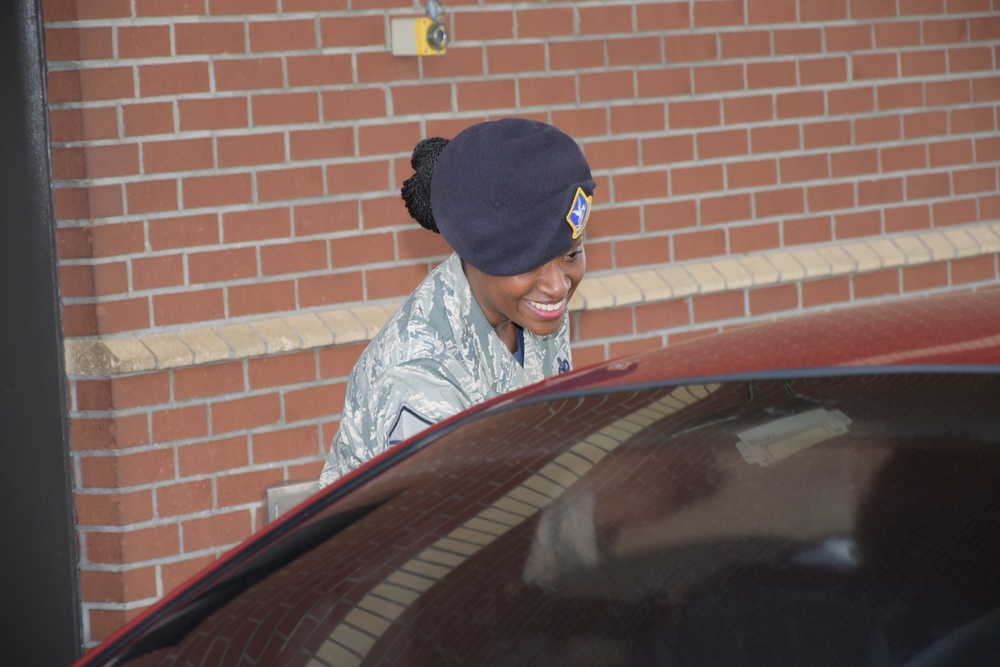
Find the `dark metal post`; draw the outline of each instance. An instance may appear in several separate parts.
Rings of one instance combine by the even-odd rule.
[[[4,638],[0,662],[12,665],[67,665],[80,653],[79,592],[68,442],[68,422],[55,238],[41,10],[38,0],[7,0],[0,3],[0,555],[0,626]]]

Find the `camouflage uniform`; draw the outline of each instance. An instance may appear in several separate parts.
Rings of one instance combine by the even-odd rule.
[[[558,332],[542,338],[524,330],[524,362],[522,367],[493,330],[473,295],[457,255],[453,255],[429,274],[366,348],[349,377],[341,422],[320,478],[321,488],[384,451],[425,428],[476,404],[571,369],[571,357],[566,316]]]

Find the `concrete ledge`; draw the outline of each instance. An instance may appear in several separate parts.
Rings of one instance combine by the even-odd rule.
[[[658,268],[588,275],[579,287],[569,306],[572,311],[593,311],[707,294],[925,264],[1000,252],[1000,223],[980,223],[973,225],[854,242],[778,250],[744,256],[671,264]],[[345,308],[268,318],[246,323],[212,325],[181,331],[116,338],[68,339],[65,344],[67,374],[78,376],[109,376],[188,367],[202,364],[369,341],[399,306],[398,302]]]

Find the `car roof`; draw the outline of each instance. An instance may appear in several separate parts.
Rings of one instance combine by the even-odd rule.
[[[591,389],[681,379],[799,369],[833,369],[853,367],[1000,367],[1000,289],[974,292],[911,298],[784,317],[763,323],[747,325],[613,361],[597,364],[571,376],[553,379],[535,388],[541,393],[586,387]]]

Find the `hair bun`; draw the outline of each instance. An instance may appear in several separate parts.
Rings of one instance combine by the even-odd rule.
[[[430,184],[434,169],[439,156],[450,140],[439,137],[432,137],[420,141],[414,149],[411,158],[411,165],[415,173],[403,183],[401,190],[401,196],[411,217],[423,227],[436,233],[440,233],[432,212],[430,194]]]

